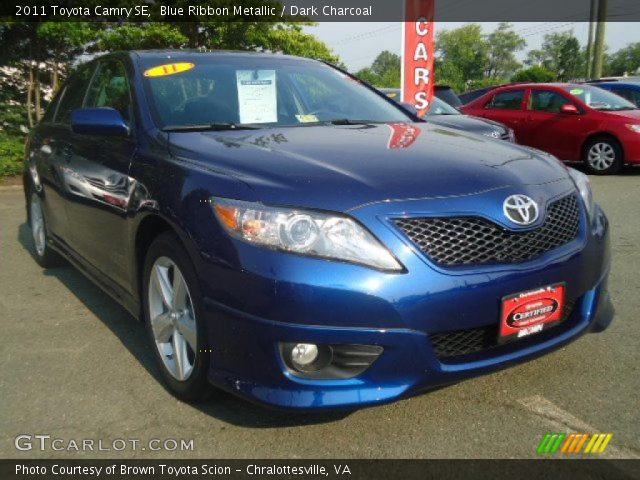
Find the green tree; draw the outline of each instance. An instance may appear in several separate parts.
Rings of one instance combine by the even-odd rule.
[[[371,66],[371,70],[377,75],[381,77],[385,76],[388,72],[393,71],[400,71],[401,65],[401,60],[400,56],[389,51],[385,50],[378,55],[375,59]]]
[[[323,42],[319,40],[314,36],[303,32],[300,24],[290,24],[288,25],[279,25],[265,32],[253,32],[254,37],[253,41],[260,49],[311,58],[328,62],[334,64],[341,64],[339,57],[333,53],[329,47]]]
[[[43,51],[43,55],[47,58],[50,65],[51,77],[51,87],[53,92],[58,91],[60,75],[65,75],[70,64],[77,56],[83,53],[85,45],[93,38],[98,27],[95,23],[83,22],[44,22],[37,27],[37,35],[41,42]]]
[[[436,35],[436,78],[439,82],[439,75],[445,68],[459,72],[464,81],[475,80],[483,78],[489,57],[489,46],[479,24],[471,24],[455,29],[442,31]]]
[[[544,67],[537,65],[533,66],[519,71],[511,77],[511,82],[525,82],[540,83],[551,82],[555,80],[555,74]]]
[[[96,42],[88,49],[95,52],[102,52],[122,50],[163,48],[180,48],[187,44],[187,37],[182,34],[179,29],[171,25],[162,23],[147,23],[143,24],[127,24],[112,26],[100,32],[97,37]]]
[[[499,24],[498,28],[487,36],[488,50],[488,61],[486,69],[486,76],[490,78],[506,78],[512,72],[516,71],[520,66],[520,62],[516,59],[515,52],[522,50],[526,45],[526,41],[514,31],[511,24],[503,22]]]
[[[607,75],[614,76],[633,75],[640,74],[640,42],[636,42],[628,45],[608,57],[606,64],[606,69]]]
[[[578,39],[574,36],[572,31],[550,33],[544,36],[544,41],[540,50],[533,50],[529,52],[526,64],[530,66],[538,65],[543,67],[549,71],[554,72],[557,80],[565,81],[581,77],[584,70],[584,63],[585,57],[584,53],[581,49]]]
[[[399,88],[401,80],[401,59],[398,55],[388,51],[383,51],[376,57],[371,66],[360,70],[355,75],[362,80],[378,87],[387,88]]]

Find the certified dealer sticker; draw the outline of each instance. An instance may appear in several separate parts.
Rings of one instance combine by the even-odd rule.
[[[561,321],[563,317],[563,312],[565,289],[565,284],[557,284],[538,289],[508,296],[503,299],[502,306],[500,329],[500,340],[505,341],[525,337],[539,332],[551,324]]]

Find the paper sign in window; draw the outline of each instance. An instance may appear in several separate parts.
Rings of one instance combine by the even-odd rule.
[[[276,75],[275,70],[244,70],[236,72],[239,109],[240,123],[274,123],[278,121],[277,108]]]

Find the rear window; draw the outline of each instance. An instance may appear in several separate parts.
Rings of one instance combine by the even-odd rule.
[[[521,109],[525,91],[523,90],[509,90],[511,91],[501,92],[494,95],[490,101],[486,104],[485,108],[490,109],[515,110],[519,110]]]

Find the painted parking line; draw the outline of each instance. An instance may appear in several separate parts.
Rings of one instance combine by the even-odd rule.
[[[591,425],[559,407],[540,395],[537,395],[517,400],[525,409],[541,418],[556,431],[574,435],[571,439],[576,439],[576,445],[572,445],[569,448],[577,449],[577,442],[583,439],[584,432],[598,432],[599,430]],[[600,436],[595,436],[600,441],[606,441],[605,448],[598,457],[612,459],[640,459],[640,455],[626,448],[617,446],[613,443],[608,443],[612,438],[606,436],[600,440]],[[586,453],[592,452],[593,446],[588,449]],[[598,444],[598,451],[602,450],[602,445]],[[560,441],[556,442],[560,445]]]

